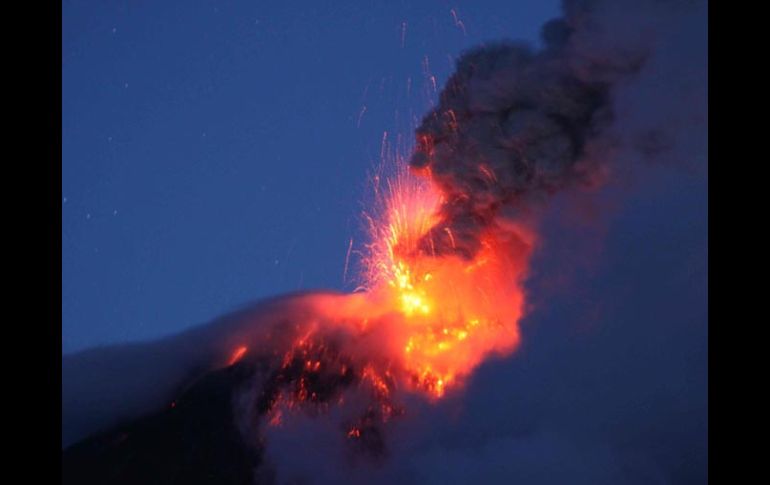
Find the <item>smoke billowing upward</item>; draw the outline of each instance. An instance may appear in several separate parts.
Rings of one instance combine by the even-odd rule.
[[[612,120],[612,91],[615,84],[633,75],[643,64],[644,52],[625,49],[596,53],[582,41],[583,31],[592,27],[586,8],[568,5],[566,16],[546,23],[542,28],[543,48],[539,51],[524,43],[501,42],[476,48],[464,54],[457,62],[456,69],[441,93],[438,106],[426,115],[416,131],[416,148],[409,163],[417,172],[427,173],[443,192],[445,199],[441,211],[443,221],[428,234],[431,251],[456,252],[470,259],[479,248],[482,229],[515,218],[557,190],[578,184],[592,184],[599,180],[607,152],[595,150]]]

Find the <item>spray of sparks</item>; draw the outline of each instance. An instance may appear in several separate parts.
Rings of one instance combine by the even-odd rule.
[[[375,307],[398,314],[392,335],[399,355],[394,356],[404,370],[411,388],[427,392],[431,398],[440,398],[450,389],[456,387],[488,354],[503,354],[515,350],[519,340],[518,322],[522,314],[524,299],[521,286],[533,237],[523,226],[512,231],[491,230],[482,236],[483,248],[470,260],[453,255],[437,257],[434,251],[426,251],[422,242],[431,230],[443,223],[438,211],[442,202],[441,195],[428,178],[417,177],[399,164],[392,178],[388,179],[383,190],[377,190],[377,214],[366,217],[371,240],[363,260],[365,286]],[[453,234],[446,229],[450,242]]]
[[[379,454],[385,449],[382,425],[405,413],[396,391],[415,393],[433,402],[462,387],[466,377],[490,355],[504,355],[514,351],[519,342],[519,322],[525,305],[522,284],[534,239],[525,227],[488,228],[480,235],[481,247],[472,258],[434,249],[428,238],[444,224],[439,211],[443,196],[428,177],[410,172],[399,158],[390,177],[374,176],[375,202],[373,212],[364,214],[370,238],[362,254],[359,291],[343,295],[314,293],[291,298],[284,320],[277,328],[289,339],[266,341],[255,347],[272,349],[270,371],[259,392],[257,410],[270,430],[283,427],[293,413],[304,412],[316,415],[364,394],[365,406],[342,424],[344,437],[368,453]],[[265,353],[239,342],[224,360],[230,366],[257,358]],[[351,241],[345,266],[347,272]]]

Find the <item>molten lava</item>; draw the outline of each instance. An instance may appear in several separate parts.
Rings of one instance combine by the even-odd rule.
[[[496,228],[488,230],[480,236],[482,248],[469,259],[457,253],[443,251],[438,256],[431,235],[437,228],[447,233],[450,244],[454,245],[453,235],[448,227],[442,227],[442,218],[437,211],[443,199],[430,180],[420,179],[402,169],[381,195],[379,215],[369,218],[371,241],[364,264],[368,293],[375,306],[400,314],[391,336],[400,352],[392,357],[405,369],[411,387],[426,391],[433,397],[441,397],[449,389],[458,385],[487,356],[494,353],[503,354],[513,351],[519,340],[518,322],[523,313],[524,297],[521,285],[526,269],[533,237],[523,226],[505,231]]]
[[[422,178],[400,167],[395,177],[388,181],[386,190],[376,190],[377,201],[374,213],[366,217],[371,238],[361,262],[361,290],[346,295],[314,293],[292,298],[287,309],[268,332],[268,340],[247,347],[238,341],[227,362],[241,366],[264,357],[269,372],[259,389],[256,405],[257,414],[269,428],[282,428],[297,411],[315,415],[329,411],[331,406],[353,406],[357,409],[341,423],[343,436],[366,452],[378,455],[385,449],[382,425],[405,412],[395,391],[417,393],[433,401],[462,386],[465,378],[489,356],[512,353],[519,342],[519,322],[525,306],[522,284],[533,242],[532,235],[525,227],[486,225],[477,239],[482,242],[474,255],[452,250],[455,241],[439,210],[444,201],[430,178]],[[434,234],[447,234],[441,241],[433,241]],[[268,355],[253,348],[270,349]]]
[[[228,365],[232,365],[236,363],[243,357],[247,350],[247,346],[240,346],[234,351],[229,360]]]

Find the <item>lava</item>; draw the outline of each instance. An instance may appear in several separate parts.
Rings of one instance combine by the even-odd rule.
[[[237,348],[236,348],[233,353],[229,360],[228,365],[232,365],[236,363],[243,357],[247,350],[247,346],[241,346]]]
[[[393,358],[402,365],[408,377],[408,386],[425,391],[433,398],[440,398],[449,389],[457,386],[488,355],[494,353],[505,354],[514,350],[519,341],[518,322],[524,310],[524,294],[521,284],[526,272],[533,237],[525,227],[501,229],[493,227],[480,236],[482,248],[470,259],[457,254],[436,254],[431,235],[437,229],[444,231],[453,244],[451,228],[444,226],[439,210],[443,201],[439,190],[434,187],[429,179],[419,178],[405,169],[399,169],[394,180],[389,182],[379,201],[379,215],[368,217],[371,242],[364,263],[365,285],[372,300],[401,315],[394,335],[399,351]]]
[[[480,236],[481,248],[471,257],[458,253],[432,251],[431,234],[443,231],[453,237],[439,210],[444,200],[429,179],[410,172],[401,164],[394,177],[387,180],[385,191],[375,187],[378,198],[373,213],[366,215],[370,239],[361,262],[359,291],[345,295],[313,294],[302,296],[302,304],[308,304],[307,312],[282,328],[290,334],[288,345],[275,340],[271,374],[262,385],[256,406],[258,416],[264,416],[268,428],[282,427],[294,413],[302,412],[315,415],[329,411],[330,406],[344,406],[348,397],[360,407],[341,424],[344,437],[364,450],[378,455],[385,448],[382,425],[406,413],[397,392],[415,393],[432,402],[463,386],[466,377],[490,355],[505,355],[515,350],[520,338],[518,323],[523,313],[525,300],[522,284],[534,239],[525,226],[500,228],[490,224]],[[247,347],[240,344],[231,355],[231,364],[243,359]]]

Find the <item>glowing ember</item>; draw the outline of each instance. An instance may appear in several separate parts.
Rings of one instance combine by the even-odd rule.
[[[465,377],[489,355],[511,353],[519,342],[518,322],[523,313],[524,299],[521,283],[525,274],[532,243],[531,234],[524,227],[488,228],[480,236],[481,248],[470,258],[448,253],[435,254],[430,236],[439,229],[453,238],[450,228],[442,228],[441,197],[428,180],[417,177],[401,166],[396,176],[387,183],[387,190],[380,192],[375,216],[367,216],[371,240],[363,260],[362,292],[340,296],[317,295],[309,297],[315,318],[325,323],[306,327],[283,356],[276,383],[281,388],[266,399],[265,410],[271,412],[270,424],[276,425],[282,421],[282,414],[307,402],[325,404],[341,396],[341,387],[354,384],[367,386],[381,406],[377,413],[383,421],[398,413],[390,402],[393,391],[399,384],[437,399],[462,384]],[[340,328],[356,343],[335,347],[325,340],[334,328]],[[247,350],[243,345],[234,351],[229,363],[239,361]]]
[[[431,232],[443,224],[438,211],[442,201],[439,194],[428,181],[416,177],[401,169],[382,195],[379,217],[368,217],[372,242],[365,262],[366,284],[371,300],[402,315],[393,336],[402,352],[396,357],[405,369],[413,386],[428,391],[433,397],[440,397],[450,388],[456,385],[491,352],[505,353],[514,350],[519,340],[518,321],[522,314],[524,299],[520,284],[525,272],[531,245],[531,237],[523,227],[513,231],[488,230],[481,238],[483,248],[469,260],[456,255],[436,255],[432,248]],[[453,243],[452,231],[446,226],[444,230]],[[423,242],[426,236],[431,244]]]
[[[532,237],[524,227],[499,228],[488,224],[479,236],[480,249],[470,256],[458,252],[434,251],[433,234],[447,234],[450,245],[455,241],[451,230],[445,226],[439,209],[443,203],[440,193],[426,180],[401,169],[379,194],[375,214],[367,216],[371,239],[362,262],[361,291],[350,294],[310,294],[295,298],[290,307],[291,318],[279,321],[268,348],[273,349],[257,399],[256,409],[269,429],[284,426],[297,411],[314,415],[328,411],[331,406],[341,406],[347,400],[360,408],[352,418],[347,411],[341,428],[348,441],[364,452],[380,454],[385,448],[382,424],[405,413],[395,394],[397,389],[419,393],[434,401],[462,386],[465,378],[490,355],[512,353],[519,341],[518,321],[522,315],[524,303],[522,283],[532,245]],[[239,345],[231,354],[230,366],[243,360],[248,347]],[[265,355],[256,352],[244,365],[252,365]]]
[[[247,350],[247,346],[241,346],[236,349],[235,350],[229,360],[228,365],[232,365],[236,363],[243,357]]]

